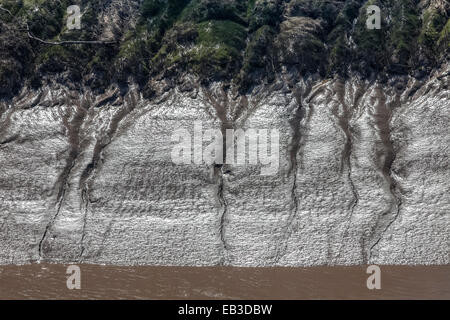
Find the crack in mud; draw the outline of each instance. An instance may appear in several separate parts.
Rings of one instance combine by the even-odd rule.
[[[227,204],[224,195],[224,181],[223,172],[224,164],[213,164],[214,175],[217,186],[217,199],[220,205],[219,222],[219,228],[218,232],[222,250],[220,265],[224,265],[228,262],[226,256],[228,248],[225,235],[225,225],[227,210]],[[222,87],[220,91],[220,96],[217,100],[209,89],[203,88],[203,92],[208,103],[213,107],[216,112],[216,115],[219,119],[221,123],[221,130],[223,138],[223,159],[226,159],[227,155],[227,139],[226,130],[234,128],[232,122],[227,119],[227,113],[230,104],[227,93]],[[207,111],[214,120],[216,118]]]
[[[158,108],[163,105],[164,102],[168,102],[169,108],[176,104],[176,98],[172,91],[165,96],[161,99],[157,101],[151,101],[156,104],[148,108],[144,108],[135,114],[133,116],[131,121],[129,116],[136,110],[136,106],[141,103],[137,100],[140,100],[139,96],[131,96],[129,103],[133,105],[130,109],[129,107],[127,113],[121,120],[116,122],[121,124],[120,131],[116,127],[115,132],[112,136],[116,138],[122,134],[133,125],[134,122],[132,120],[136,121],[138,119],[144,116],[156,108]],[[116,216],[113,216],[109,222],[104,233],[101,241],[100,248],[96,253],[97,256],[101,256],[102,252],[105,250],[106,242],[110,236],[112,229],[112,227],[116,220]],[[121,171],[120,176],[123,176],[126,167],[124,166]],[[170,102],[167,101],[172,98]]]
[[[91,202],[89,198],[89,191],[87,190],[82,190],[82,196],[81,194],[82,200],[83,205],[84,203],[84,212],[83,223],[81,239],[81,250],[78,259],[81,264],[82,261],[82,257],[85,249],[84,245],[84,241],[86,233],[87,217],[88,213],[88,209]]]
[[[230,100],[228,91],[221,87],[217,93],[207,88],[203,88],[203,93],[206,99],[207,104],[212,106],[216,113],[214,116],[207,108],[206,111],[212,119],[219,119],[221,123],[221,130],[223,138],[223,160],[227,159],[227,137],[226,130],[235,128],[237,122],[239,127],[243,127],[246,122],[249,118],[258,108],[264,100],[268,98],[273,91],[273,85],[265,90],[261,90],[254,95],[253,101],[249,101],[245,95],[240,95]],[[218,184],[218,189],[217,196],[221,211],[219,221],[219,230],[220,240],[223,250],[221,265],[227,264],[226,254],[228,250],[228,246],[226,241],[225,230],[226,217],[228,210],[227,203],[224,197],[224,190],[225,184],[224,175],[225,165],[221,164],[214,164],[214,176]]]
[[[223,252],[220,264],[225,265],[227,261],[226,256],[225,256],[228,249],[225,233],[225,226],[227,211],[227,203],[224,197],[224,179],[222,171],[223,167],[216,166],[214,167],[215,175],[219,179],[218,186],[217,197],[221,207],[221,211],[219,229],[220,240],[223,248]]]
[[[64,127],[66,128],[69,139],[70,147],[69,155],[67,160],[66,165],[58,179],[57,185],[59,184],[60,186],[57,197],[58,206],[55,214],[47,224],[38,246],[38,251],[39,261],[43,260],[43,245],[50,230],[56,221],[60,213],[62,205],[64,201],[70,175],[75,165],[75,163],[80,151],[80,136],[79,138],[81,124],[82,124],[87,113],[85,108],[80,103],[75,106],[76,108],[72,121],[69,121],[70,114],[62,117]]]
[[[402,204],[401,197],[398,193],[399,192],[396,181],[392,175],[392,166],[396,157],[391,135],[391,124],[393,110],[400,105],[400,98],[398,94],[395,96],[395,100],[389,104],[386,104],[386,98],[379,87],[377,91],[378,104],[374,114],[372,114],[381,139],[383,150],[377,152],[377,158],[379,167],[389,189],[390,196],[392,200],[388,210],[384,212],[378,217],[374,227],[372,229],[370,239],[375,239],[368,251],[367,261],[370,262],[372,259],[374,250],[378,245],[388,230],[395,222],[399,216]],[[389,217],[385,218],[387,215],[394,211],[390,220]]]
[[[308,86],[304,93],[301,89],[294,88],[292,92],[297,104],[297,108],[295,111],[294,117],[290,120],[290,124],[293,134],[289,148],[289,154],[290,166],[288,175],[294,175],[291,192],[292,202],[291,209],[282,233],[282,243],[278,245],[275,254],[275,263],[278,263],[286,253],[289,239],[292,233],[292,225],[298,213],[297,177],[298,173],[298,160],[303,168],[303,161],[298,159],[298,154],[302,147],[303,141],[302,127],[301,123],[305,117],[306,112],[302,98],[303,96],[307,96],[311,90],[311,86]]]
[[[345,237],[347,236],[355,209],[359,202],[359,196],[356,187],[352,178],[352,169],[351,160],[353,149],[353,136],[352,132],[353,130],[350,122],[353,116],[353,112],[355,108],[355,104],[351,109],[345,101],[346,90],[345,83],[339,80],[335,85],[335,90],[339,104],[332,111],[333,115],[336,117],[339,126],[345,135],[345,144],[341,154],[341,164],[340,173],[343,174],[345,169],[347,169],[346,176],[352,192],[353,199],[349,205],[349,214],[346,216],[347,226],[342,235],[341,244],[339,249],[338,256],[341,254],[344,244]],[[339,115],[339,105],[342,107],[342,113]]]
[[[221,87],[218,92],[212,92],[212,90],[205,88],[202,90],[207,102],[215,111],[215,115],[211,113],[207,108],[206,111],[212,119],[219,119],[221,124],[221,130],[223,138],[223,159],[227,160],[227,137],[226,130],[235,128],[235,124],[240,118],[239,125],[241,128],[248,119],[250,115],[254,113],[260,105],[264,98],[268,97],[271,91],[270,89],[255,95],[255,100],[249,102],[246,96],[240,96],[230,100],[228,91]],[[228,212],[227,203],[224,197],[224,190],[225,184],[224,175],[225,165],[221,164],[213,164],[214,176],[218,185],[217,199],[220,205],[219,230],[219,235],[222,248],[223,251],[221,265],[227,264],[226,254],[228,250],[228,246],[226,240],[226,232],[225,228],[227,212]],[[227,118],[230,113],[231,119]]]
[[[81,262],[85,251],[84,241],[87,222],[87,216],[89,212],[89,208],[92,203],[90,195],[90,187],[95,179],[95,173],[103,162],[102,156],[105,149],[111,144],[113,139],[117,132],[120,123],[135,109],[137,104],[138,104],[137,99],[131,91],[130,94],[124,99],[125,107],[117,112],[115,116],[111,120],[107,132],[97,140],[94,149],[92,158],[90,162],[83,171],[81,175],[79,186],[81,190],[81,197],[83,201],[85,210],[83,221],[83,227],[82,236],[80,242],[80,250],[79,259]],[[106,104],[116,99],[117,97],[117,92],[106,99],[101,101],[97,106]],[[111,225],[110,225],[107,232],[109,232]]]

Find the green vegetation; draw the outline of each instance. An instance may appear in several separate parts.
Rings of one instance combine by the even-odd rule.
[[[253,31],[265,25],[268,25],[274,27],[280,22],[280,16],[281,12],[280,8],[275,1],[265,0],[260,0],[249,4],[249,10],[251,7],[251,12],[248,16],[250,30]]]
[[[348,66],[353,54],[348,44],[349,43],[348,34],[351,30],[353,26],[353,21],[358,18],[359,12],[359,3],[355,1],[348,1],[344,6],[340,12],[336,12],[332,7],[325,6],[323,16],[329,21],[328,23],[333,26],[327,37],[326,42],[331,47],[329,58],[327,72],[330,76],[334,73],[346,75]],[[366,35],[362,34],[362,19],[359,19],[356,29],[356,42],[363,47],[367,46],[367,43],[372,43],[370,39],[366,39],[362,36],[372,37],[378,35],[371,32]]]
[[[443,52],[442,51],[443,54],[449,50],[450,48],[450,19],[448,19],[447,22],[441,31],[440,34],[439,38],[438,43],[439,48],[441,48]]]
[[[435,10],[427,10],[424,15],[421,32],[419,38],[419,42],[424,48],[428,57],[432,58],[438,54],[441,47],[442,41],[440,41],[441,37],[445,27],[447,20],[443,13],[441,13]]]
[[[234,1],[212,0],[192,0],[183,11],[180,17],[180,21],[201,22],[212,20],[229,20],[241,24],[246,24],[246,14],[248,9],[246,1],[240,1],[238,0]]]
[[[391,61],[393,69],[398,72],[406,73],[408,70],[411,57],[416,48],[417,38],[419,34],[421,24],[419,15],[416,9],[416,0],[401,0],[399,1],[395,1],[392,10],[392,20],[390,34],[388,40],[389,49],[392,57]]]
[[[203,22],[196,25],[198,36],[196,40],[196,46],[188,54],[194,72],[203,73],[208,76],[212,76],[216,73],[234,68],[238,68],[238,60],[245,45],[245,41],[247,34],[245,28],[241,25],[235,22],[226,20],[222,21],[213,20],[211,21]]]
[[[43,44],[27,37],[24,27],[26,21],[35,37],[49,41],[96,40],[102,35],[98,15],[102,0],[0,0],[0,4],[14,15],[14,19],[4,11],[0,11],[0,82],[7,92],[28,80],[37,86],[47,79],[82,81],[86,85],[101,90],[113,82],[125,84],[131,75],[143,87],[155,77],[178,77],[183,73],[191,73],[206,81],[215,80],[233,81],[244,91],[260,81],[271,81],[283,65],[296,69],[300,74],[319,73],[330,77],[336,74],[346,76],[352,71],[368,77],[383,73],[411,73],[424,65],[429,69],[448,58],[450,31],[449,12],[441,12],[433,7],[422,9],[418,0],[361,0],[339,1],[299,0],[143,0],[135,28],[124,30],[120,24],[113,28],[113,34],[119,41],[115,44],[106,45],[76,44],[57,46]],[[67,6],[75,3],[82,7],[82,30],[66,30]],[[382,8],[382,30],[368,30],[366,7],[372,3]],[[64,77],[53,76],[64,72]]]
[[[157,60],[163,56],[163,47],[164,36],[173,26],[183,10],[189,2],[189,0],[144,0],[141,9],[141,15],[138,24],[135,29],[127,33],[120,46],[119,53],[114,64],[117,70],[117,80],[126,82],[127,74],[131,74],[135,76],[139,83],[144,84],[152,71],[156,71],[155,65]]]
[[[267,50],[272,42],[275,35],[274,29],[267,25],[264,25],[255,32],[252,36],[245,53],[244,71],[250,72],[252,69],[264,67],[266,64],[263,58],[267,54]]]
[[[355,28],[354,37],[354,41],[357,46],[353,53],[355,54],[352,67],[357,70],[368,76],[373,72],[379,72],[383,70],[388,63],[388,51],[387,31],[389,27],[386,21],[386,17],[383,13],[383,9],[381,12],[381,29],[367,30],[366,23],[368,17],[367,12],[367,7],[370,5],[375,5],[382,7],[381,1],[375,0],[371,0],[366,3],[366,5],[361,8]]]
[[[197,45],[208,47],[212,47],[218,45],[222,45],[231,49],[237,52],[243,48],[245,39],[247,34],[245,28],[239,24],[231,21],[219,21],[214,20],[206,22],[199,23],[196,28],[198,32]]]

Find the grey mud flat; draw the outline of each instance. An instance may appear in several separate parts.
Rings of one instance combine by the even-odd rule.
[[[233,96],[218,83],[186,91],[175,88],[150,101],[143,98],[138,90],[132,88],[123,96],[116,87],[97,97],[86,89],[83,93],[55,85],[35,91],[26,89],[12,100],[0,104],[0,265],[36,262],[171,266],[244,266],[249,267],[389,264],[394,265],[449,265],[450,209],[449,131],[450,111],[449,69],[446,65],[423,83],[412,78],[401,87],[355,79],[341,80],[305,79],[296,84],[282,78],[268,87],[258,87],[246,96]],[[206,165],[175,165],[171,158],[173,132],[179,128],[193,129],[193,121],[202,121],[204,128],[278,129],[280,133],[280,165],[277,175],[262,177],[260,165],[214,167]]]

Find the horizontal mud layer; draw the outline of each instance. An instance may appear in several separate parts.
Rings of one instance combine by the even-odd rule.
[[[366,285],[367,279],[370,275],[366,273],[367,266],[340,267],[279,268],[185,267],[129,267],[86,265],[80,265],[81,275],[81,290],[68,290],[66,286],[67,274],[67,265],[55,264],[33,264],[21,266],[0,266],[0,299],[450,299],[450,265],[429,267],[419,266],[381,266],[381,290],[369,290]]]

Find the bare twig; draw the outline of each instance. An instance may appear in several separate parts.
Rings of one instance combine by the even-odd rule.
[[[1,10],[8,13],[11,17],[15,18],[15,17],[11,12],[11,11],[5,8],[3,8],[0,4],[0,10]]]
[[[30,30],[28,23],[26,21],[25,26],[26,24],[26,29],[18,29],[19,31],[23,31],[27,32],[28,37],[41,43],[49,45],[58,45],[79,44],[101,44],[99,45],[115,44],[119,42],[117,41],[93,41],[85,40],[87,41],[82,40],[76,41],[77,40],[63,41],[47,41],[39,38],[33,35]],[[0,6],[0,10],[5,12],[9,14],[12,18],[16,20],[16,17],[12,14],[10,10],[7,9]]]
[[[81,41],[83,40],[77,41],[60,41],[56,42],[48,41],[43,40],[33,35],[29,29],[28,24],[27,25],[27,31],[28,37],[41,43],[49,45],[57,45],[76,44],[114,44],[118,42],[119,41]]]

